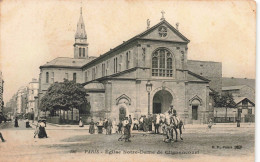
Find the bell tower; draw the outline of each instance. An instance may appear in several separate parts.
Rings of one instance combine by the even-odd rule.
[[[73,46],[74,46],[74,58],[80,59],[84,59],[88,58],[88,49],[87,36],[83,19],[82,14],[82,7],[81,5],[80,12],[80,16],[79,20],[77,24],[77,30],[75,34],[75,42]]]

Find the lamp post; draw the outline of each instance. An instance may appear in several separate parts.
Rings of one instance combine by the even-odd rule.
[[[146,90],[148,93],[148,115],[150,115],[150,93],[152,89],[152,82],[151,84],[150,80],[148,80],[146,86]]]
[[[216,119],[215,124],[217,121],[217,110],[216,113]]]

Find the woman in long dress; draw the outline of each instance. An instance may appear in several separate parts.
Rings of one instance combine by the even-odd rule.
[[[39,125],[39,129],[38,138],[44,138],[44,137],[48,138],[47,135],[45,128],[45,124],[42,120]]]
[[[13,126],[18,127],[19,127],[18,122],[18,118],[16,116],[15,121],[15,125]]]
[[[81,116],[79,122],[79,127],[84,127],[84,126]]]

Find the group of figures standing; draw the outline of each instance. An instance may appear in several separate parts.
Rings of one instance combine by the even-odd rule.
[[[46,126],[46,120],[44,119],[42,120],[38,120],[38,123],[36,125],[34,135],[34,139],[37,135],[38,137],[39,138],[48,138],[45,128]],[[14,127],[17,127],[15,128],[19,127],[18,120],[18,119],[16,116],[14,123]],[[27,128],[32,128],[30,124],[28,119],[26,119],[25,126]]]
[[[157,114],[149,115],[147,118],[146,115],[142,115],[139,119],[135,118],[132,119],[131,115],[130,115],[121,120],[117,123],[116,122],[111,120],[112,119],[106,119],[106,117],[103,121],[101,117],[98,122],[94,122],[92,118],[89,124],[89,133],[94,135],[95,131],[95,127],[97,127],[98,133],[102,134],[104,129],[106,135],[110,135],[113,133],[122,134],[122,136],[118,139],[121,140],[125,140],[126,142],[130,142],[131,132],[132,130],[148,132],[153,132],[156,134],[161,134],[165,136],[164,138],[164,142],[177,141],[178,137],[178,133],[179,135],[181,140],[183,140],[182,135],[182,129],[184,128],[184,124],[182,120],[177,116],[177,113],[173,106],[170,106],[169,111],[163,114]],[[80,128],[84,126],[81,118],[80,119],[79,124]],[[174,134],[174,132],[176,137],[173,141]]]
[[[131,115],[128,116],[130,117],[126,117],[118,123],[117,124],[114,120],[113,123],[111,119],[104,118],[106,119],[102,120],[102,118],[97,122],[95,123],[92,118],[91,121],[89,124],[89,132],[90,134],[94,134],[95,132],[95,126],[96,126],[98,130],[98,134],[102,134],[104,129],[106,135],[110,135],[113,133],[122,134],[123,132],[123,136],[120,137],[120,140],[124,140],[123,139],[127,142],[130,142],[131,133],[132,121]],[[79,125],[82,121],[80,118]]]

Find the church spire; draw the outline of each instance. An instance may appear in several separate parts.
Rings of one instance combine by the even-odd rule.
[[[85,28],[85,25],[83,20],[82,11],[82,1],[81,3],[80,12],[80,16],[77,25],[77,29],[75,35],[74,52],[74,58],[88,58],[88,49],[87,36]]]
[[[75,35],[75,39],[87,39],[87,35],[85,29],[85,27],[82,14],[82,5],[81,3],[80,12],[80,16],[79,20],[77,24],[77,30]]]

